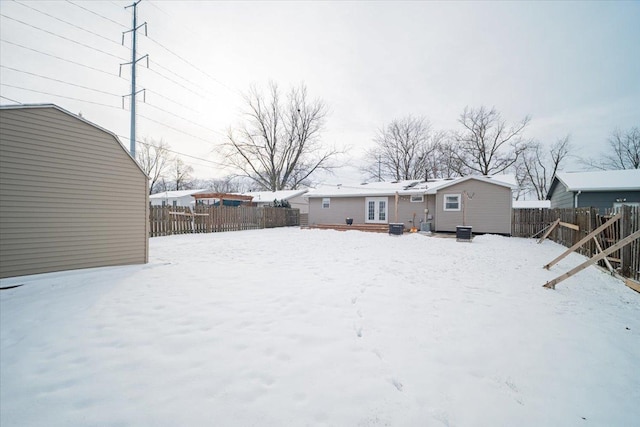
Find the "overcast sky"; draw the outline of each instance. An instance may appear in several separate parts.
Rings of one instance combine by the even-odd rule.
[[[242,94],[253,84],[265,85],[272,79],[284,89],[305,82],[311,95],[324,99],[330,110],[322,140],[329,146],[349,147],[349,164],[356,166],[379,128],[394,119],[410,115],[427,117],[436,130],[456,129],[458,117],[465,107],[494,106],[509,123],[530,115],[532,119],[525,136],[548,144],[570,133],[577,155],[595,157],[606,148],[606,139],[614,128],[627,129],[640,124],[640,2],[256,2],[160,1],[142,0],[138,7],[138,23],[148,22],[148,37],[139,32],[138,55],[150,54],[150,70],[139,65],[138,89],[146,88],[146,103],[138,103],[137,138],[163,139],[194,168],[199,179],[225,176],[214,149],[223,141],[226,130],[241,120]],[[125,146],[129,147],[129,105],[122,111],[122,96],[130,91],[130,66],[122,66],[122,77],[118,76],[120,64],[131,61],[130,35],[125,35],[125,47],[121,46],[122,32],[131,27],[131,1],[24,1],[0,0],[0,63],[1,103],[54,103],[118,134]],[[362,179],[354,167],[344,167],[326,181],[338,182]],[[575,162],[570,167],[575,170],[582,168]]]

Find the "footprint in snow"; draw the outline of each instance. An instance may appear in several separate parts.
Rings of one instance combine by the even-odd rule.
[[[396,378],[392,378],[391,381],[395,388],[399,391],[403,391],[403,384]]]

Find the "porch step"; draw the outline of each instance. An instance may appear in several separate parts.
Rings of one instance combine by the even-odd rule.
[[[368,232],[389,233],[389,224],[354,224],[350,225],[342,224],[314,224],[304,228],[315,229],[327,229],[341,231],[345,231],[352,230]]]

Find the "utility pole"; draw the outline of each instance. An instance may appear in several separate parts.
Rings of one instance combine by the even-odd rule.
[[[136,94],[145,90],[136,91],[136,66],[137,62],[145,58],[147,59],[147,69],[149,65],[149,59],[148,54],[136,59],[137,53],[137,30],[144,26],[145,30],[145,35],[147,35],[147,23],[145,22],[138,26],[137,23],[137,6],[141,0],[137,0],[131,5],[125,7],[125,9],[133,7],[133,20],[132,29],[124,32],[122,36],[122,43],[124,46],[124,38],[125,34],[131,32],[132,34],[132,59],[130,63],[120,64],[120,74],[121,76],[122,65],[131,65],[131,91],[129,95],[125,95],[131,97],[130,117],[130,154],[135,160],[136,154],[135,150],[136,138]],[[123,109],[124,107],[124,95],[123,97]]]

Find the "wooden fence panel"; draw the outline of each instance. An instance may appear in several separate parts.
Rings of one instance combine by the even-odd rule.
[[[569,248],[611,218],[615,213],[613,209],[608,211],[603,215],[599,215],[597,209],[591,208],[577,208],[575,209],[513,209],[512,220],[512,236],[529,238],[541,234],[545,228],[558,219],[562,222],[577,225],[580,230],[575,230],[571,228],[559,226],[552,232],[549,238]],[[600,233],[599,240],[603,250],[615,245],[616,243],[640,229],[640,207],[623,206],[620,210],[623,218],[605,229]],[[623,248],[610,254],[608,259],[620,275],[640,280],[640,241],[636,240]],[[578,252],[588,257],[592,257],[598,253],[596,243],[592,240],[579,247]],[[605,262],[601,260],[600,264],[604,266]]]
[[[163,236],[175,234],[235,231],[300,225],[300,217],[298,209],[264,207],[252,207],[242,206],[236,207],[199,205],[191,209],[187,207],[151,206],[149,211],[150,237]]]

